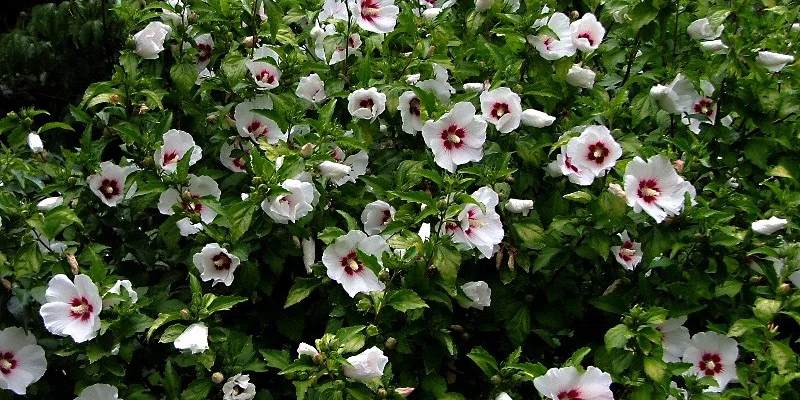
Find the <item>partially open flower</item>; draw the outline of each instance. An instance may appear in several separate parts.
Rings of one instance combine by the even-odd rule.
[[[250,382],[249,375],[236,374],[230,378],[223,386],[222,390],[223,394],[223,400],[250,400],[254,398],[256,394],[256,388],[254,384]]]
[[[626,167],[624,179],[628,205],[634,208],[635,212],[645,211],[659,223],[663,221],[667,216],[677,215],[684,209],[684,195],[688,192],[693,203],[696,195],[695,188],[676,173],[667,157],[662,155],[656,155],[645,161],[639,157],[635,157]]]
[[[354,33],[349,36],[347,43],[347,47],[341,46],[337,47],[334,51],[330,58],[329,65],[333,65],[344,60],[348,57],[354,56],[358,56],[360,54],[358,50],[362,44],[361,38],[358,33]],[[324,49],[321,54],[324,56]],[[318,44],[320,39],[317,39]],[[333,31],[335,34],[335,27]],[[321,46],[319,43],[317,46]]]
[[[575,47],[579,50],[585,52],[591,52],[598,48],[604,37],[605,33],[605,29],[592,13],[586,13],[582,18],[571,23],[570,27],[572,40]]]
[[[202,157],[202,151],[200,147],[196,145],[192,136],[188,133],[181,130],[172,129],[163,134],[163,140],[164,144],[154,152],[154,159],[162,170],[166,173],[172,173],[176,171],[178,164],[187,152],[192,149],[189,165],[195,165]]]
[[[100,173],[88,176],[88,181],[89,187],[102,202],[108,206],[114,207],[125,198],[124,189],[127,178],[130,174],[139,169],[138,167],[131,165],[124,167],[117,166],[108,160],[100,164]]]
[[[480,161],[483,155],[483,147],[486,137],[486,122],[475,114],[475,108],[471,103],[461,102],[454,105],[451,111],[445,114],[438,121],[428,121],[423,125],[422,133],[425,143],[433,151],[435,162],[441,167],[454,173],[457,166],[473,161]]]
[[[510,89],[506,87],[499,87],[499,88],[481,93],[480,98],[482,117],[489,122],[495,125],[496,129],[502,133],[508,133],[518,128],[521,121],[522,111],[520,97]]]
[[[306,77],[302,77],[299,82],[295,93],[298,97],[316,104],[324,101],[327,97],[324,88],[324,83],[317,73],[313,73]]]
[[[778,231],[784,229],[789,222],[785,219],[773,216],[768,219],[756,221],[751,224],[751,229],[755,232],[766,235],[770,235]]]
[[[319,354],[318,350],[315,347],[304,342],[301,342],[297,348],[298,358],[303,355],[307,355],[311,357],[313,357]]]
[[[177,204],[182,208],[184,213],[190,215],[185,218],[176,222],[183,236],[194,234],[202,230],[202,223],[192,223],[190,219],[192,214],[199,214],[200,218],[202,222],[208,224],[212,222],[218,213],[204,204],[202,198],[207,196],[211,196],[218,200],[221,194],[218,184],[211,178],[207,176],[196,176],[189,173],[189,185],[181,192],[174,188],[170,188],[160,194],[158,208],[161,213],[165,215],[172,215],[176,212],[172,208]]]
[[[383,291],[385,286],[373,271],[365,266],[360,259],[356,250],[359,250],[365,254],[375,256],[378,263],[382,266],[382,254],[389,251],[388,243],[381,236],[368,236],[360,231],[353,230],[338,238],[324,250],[322,260],[327,269],[328,277],[341,284],[346,292],[352,297],[359,293],[368,293],[374,291]]]
[[[724,29],[724,25],[719,25],[715,30],[707,17],[693,21],[687,28],[687,32],[692,39],[699,40],[713,40],[719,38]]]
[[[613,400],[614,396],[610,388],[612,380],[610,375],[593,366],[588,367],[584,373],[578,372],[577,368],[571,366],[563,368],[550,368],[545,375],[538,377],[534,379],[534,385],[539,393],[545,398],[553,400]]]
[[[142,30],[136,33],[133,38],[136,44],[135,53],[145,59],[157,59],[159,55],[164,49],[163,45],[165,40],[170,34],[172,32],[172,28],[168,25],[157,21],[152,21]]]
[[[423,124],[421,117],[421,112],[422,106],[420,100],[413,91],[407,91],[400,95],[398,109],[400,113],[402,121],[402,130],[407,133],[414,134],[422,130]]]
[[[704,51],[715,54],[727,54],[729,47],[722,42],[723,41],[716,39],[718,40],[712,40],[700,42],[700,46]]]
[[[197,46],[197,50],[198,52],[196,58],[197,63],[196,66],[198,72],[205,70],[208,65],[210,61],[214,46],[213,37],[209,34],[203,34],[195,37],[195,42]]]
[[[691,81],[682,74],[678,74],[669,86],[657,85],[650,89],[650,96],[656,100],[660,108],[667,112],[672,114],[681,115],[692,107],[698,94]]]
[[[717,382],[717,386],[711,386],[707,390],[711,392],[721,392],[730,381],[737,379],[735,362],[738,357],[738,344],[735,339],[730,338],[715,332],[702,332],[694,335],[683,354],[682,362],[692,364],[686,374],[701,377],[713,377]]]
[[[536,127],[537,128],[541,128],[549,126],[553,124],[556,118],[541,111],[533,109],[527,109],[522,112],[521,117],[521,121],[523,125]]]
[[[70,336],[77,343],[85,342],[96,337],[100,327],[99,313],[102,309],[102,303],[97,287],[87,275],[76,275],[73,283],[65,274],[58,274],[49,281],[48,287],[45,293],[46,303],[41,306],[40,313],[44,321],[45,328],[52,333],[59,336]]]
[[[355,23],[362,29],[372,32],[379,33],[388,33],[394,30],[400,9],[394,5],[394,0],[349,0],[349,6]]]
[[[358,89],[348,95],[348,110],[352,116],[363,119],[367,119],[374,121],[379,115],[385,111],[386,95],[380,92],[374,87],[367,89]]]
[[[323,161],[318,167],[322,176],[329,178],[335,181],[347,178],[352,170],[353,169],[349,166],[341,163],[329,161]]]
[[[688,346],[690,341],[690,334],[688,329],[682,325],[688,320],[686,316],[669,319],[660,324],[656,325],[656,329],[661,332],[662,336],[663,356],[663,361],[668,362],[679,362],[685,350]]]
[[[626,269],[631,271],[642,261],[642,254],[641,243],[632,241],[629,236],[627,230],[626,230],[619,234],[619,236],[622,241],[622,246],[615,246],[611,247],[611,250],[618,262]]]
[[[293,179],[287,179],[280,186],[289,192],[281,194],[271,200],[266,198],[261,204],[261,208],[277,223],[286,224],[290,222],[295,222],[299,219],[305,216],[313,209],[312,204],[314,201],[314,187],[312,183]]]
[[[381,350],[374,346],[357,355],[346,358],[350,365],[343,365],[343,371],[344,375],[352,379],[363,381],[367,381],[372,379],[382,377],[385,366],[388,362],[388,359]]]
[[[795,60],[793,56],[784,54],[767,51],[760,51],[756,58],[756,62],[767,69],[772,72],[778,72],[782,70],[787,64],[791,63]]]
[[[44,349],[37,344],[36,337],[30,332],[26,333],[22,328],[14,327],[8,327],[0,331],[0,389],[9,390],[19,395],[25,395],[27,387],[40,379],[45,373],[47,366]]]
[[[48,211],[54,208],[61,206],[63,203],[63,196],[57,196],[55,197],[49,197],[40,201],[37,205],[37,209],[41,211]]]
[[[125,290],[127,295],[130,299],[130,303],[136,303],[138,300],[138,296],[137,292],[133,290],[132,284],[130,280],[117,280],[114,286],[111,287],[108,291],[108,293],[119,295],[121,294],[123,287]],[[104,309],[110,308],[120,303],[120,299],[104,299],[102,303]]]
[[[39,134],[32,132],[30,132],[27,137],[27,144],[32,152],[37,153],[41,153],[44,151],[43,142]]]
[[[241,141],[235,141],[234,144],[223,143],[220,150],[220,155],[219,157],[220,161],[225,167],[234,172],[247,172],[247,165],[244,157],[233,158],[232,154],[234,150],[241,150],[246,153],[250,153],[252,146],[251,142]]]
[[[537,36],[529,35],[526,40],[536,48],[542,58],[549,60],[555,60],[564,57],[570,57],[574,55],[576,51],[572,36],[569,17],[562,13],[558,12],[547,18],[547,17],[537,20],[534,24],[535,27],[546,26],[557,36],[552,36],[548,34],[542,34]]]
[[[534,206],[534,201],[529,199],[509,199],[504,208],[509,212],[521,214],[526,217]]]
[[[595,72],[589,69],[581,67],[579,64],[574,64],[570,69],[567,74],[566,79],[567,83],[574,86],[589,89],[593,87],[595,80],[596,75]]]
[[[75,400],[118,400],[118,389],[115,387],[107,384],[99,383],[86,387]]]
[[[385,229],[387,225],[393,221],[394,215],[396,210],[389,204],[381,200],[377,200],[366,205],[364,210],[361,215],[361,220],[364,225],[364,231],[369,235],[376,235],[381,233]]]
[[[476,204],[465,204],[463,211],[456,217],[457,223],[448,223],[444,225],[445,232],[453,235],[453,242],[463,244],[468,248],[477,248],[480,252],[482,258],[490,258],[496,251],[504,236],[504,232],[500,216],[495,210],[499,200],[498,194],[487,185],[472,193],[472,197],[483,204],[485,212]]]
[[[307,238],[302,240],[301,244],[302,252],[303,263],[307,273],[310,274],[312,271],[311,266],[315,263],[316,251],[316,244],[314,238]]]
[[[327,162],[327,161],[320,164],[320,170],[324,176],[326,172],[330,172],[331,176],[338,176],[347,169],[343,167],[348,167],[349,169],[346,175],[344,175],[338,179],[332,178],[334,184],[340,186],[346,183],[351,182],[355,183],[357,178],[366,173],[369,158],[366,151],[362,150],[357,153],[346,157],[338,163]],[[323,169],[323,163],[325,166]]]
[[[474,282],[468,282],[461,286],[461,288],[465,294],[471,301],[468,303],[460,303],[461,306],[465,308],[473,308],[481,310],[491,305],[491,290],[487,283],[483,281],[478,281]]]
[[[186,328],[182,334],[177,337],[173,343],[176,349],[181,350],[190,350],[192,354],[201,353],[209,349],[208,340],[208,328],[203,322],[192,324]]]

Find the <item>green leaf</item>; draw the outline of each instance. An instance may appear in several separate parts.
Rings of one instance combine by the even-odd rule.
[[[173,321],[181,319],[180,313],[176,312],[171,313],[160,313],[149,329],[146,337],[147,341],[149,341],[153,333],[159,328],[165,324]]]
[[[163,387],[167,393],[167,397],[172,400],[178,399],[181,387],[181,380],[179,375],[175,371],[172,366],[171,360],[168,359],[166,365],[162,382]]]
[[[173,83],[179,92],[186,93],[190,91],[194,85],[198,77],[198,73],[194,65],[186,64],[175,64],[170,70],[170,76]]]
[[[796,356],[792,349],[787,345],[781,342],[776,341],[772,341],[769,345],[770,356],[774,360],[780,374],[784,375],[796,369],[797,365]]]
[[[630,19],[630,26],[632,31],[636,32],[644,26],[653,21],[660,11],[649,2],[642,2],[635,6],[627,15]]]
[[[247,231],[251,225],[254,212],[258,207],[258,205],[251,201],[243,201],[232,204],[227,211],[227,216],[230,226],[230,237],[232,242],[237,242]]]
[[[65,123],[61,122],[50,122],[43,125],[38,129],[37,133],[40,134],[49,130],[56,129],[60,129],[74,132],[74,129],[69,125]]]
[[[441,244],[434,251],[432,262],[434,267],[438,270],[442,278],[445,287],[452,296],[456,296],[455,285],[459,267],[461,263],[461,253],[447,245]]]
[[[732,337],[738,337],[743,335],[753,329],[761,328],[765,326],[765,324],[755,319],[739,319],[732,324],[727,335],[727,336]]]
[[[187,328],[186,326],[180,324],[176,324],[168,327],[162,334],[159,340],[159,343],[171,343],[175,341]]]
[[[512,229],[519,240],[522,247],[533,249],[540,249],[544,247],[544,229],[535,222],[531,221],[522,221],[512,224]]]
[[[591,352],[591,348],[587,347],[582,347],[574,352],[564,365],[564,367],[575,366],[580,366],[584,358]]]
[[[488,352],[479,346],[472,349],[467,355],[483,372],[487,378],[491,378],[493,376],[497,373],[499,369],[498,364],[495,358]]]
[[[719,297],[726,296],[733,297],[738,294],[741,290],[743,283],[737,280],[727,280],[721,285],[716,287],[714,293],[714,297]]]
[[[665,378],[667,364],[659,357],[648,356],[644,358],[644,370],[648,377],[650,377],[653,381],[660,382]]]
[[[298,303],[310,295],[313,291],[315,289],[321,285],[321,280],[314,278],[296,278],[291,288],[283,308],[287,308]]]
[[[207,377],[197,379],[190,384],[182,393],[181,398],[183,400],[206,400],[214,383]]]
[[[231,309],[234,305],[247,301],[248,299],[247,297],[235,296],[217,296],[205,307],[209,315],[215,312],[220,311],[227,310]]]
[[[287,368],[292,363],[290,356],[288,352],[284,350],[279,350],[263,349],[259,351],[264,358],[268,366],[279,370],[283,370]]]
[[[318,238],[324,243],[328,245],[335,241],[339,237],[346,235],[345,231],[339,228],[335,227],[326,227],[323,231],[318,234]]]
[[[520,307],[511,319],[507,320],[505,324],[509,339],[514,347],[522,344],[531,332],[530,319],[530,310],[526,307]]]
[[[20,250],[16,252],[13,263],[13,272],[17,278],[26,278],[36,276],[40,271],[43,260],[43,256],[36,243],[29,243],[21,247]]]
[[[392,307],[401,312],[405,312],[410,310],[422,308],[427,308],[428,306],[417,294],[417,293],[409,289],[401,289],[399,290],[394,290],[386,292],[385,300],[385,304]]]
[[[604,338],[606,348],[609,350],[617,348],[621,348],[625,346],[629,340],[634,336],[634,332],[627,326],[623,324],[619,324],[607,331]]]
[[[194,151],[194,147],[190,147],[184,154],[178,162],[175,174],[179,182],[188,182],[188,172],[190,164],[191,159],[191,155]]]
[[[348,232],[349,231],[355,230],[359,230],[359,225],[355,218],[354,219],[351,215],[344,211],[340,210],[336,210],[337,213],[341,215],[344,219],[346,223]]]

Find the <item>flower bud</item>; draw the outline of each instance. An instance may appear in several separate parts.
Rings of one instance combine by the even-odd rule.
[[[388,394],[388,393],[384,388],[380,388],[377,392],[377,394],[378,398],[383,399],[387,398]]]
[[[109,97],[109,102],[112,104],[119,104],[119,103],[121,99],[119,95],[118,94],[114,94]]]
[[[300,153],[302,157],[306,158],[310,157],[313,153],[315,149],[315,146],[311,143],[307,143],[301,148]]]
[[[185,320],[189,320],[191,317],[191,315],[188,309],[181,309],[179,315],[180,313],[181,318]]]
[[[496,374],[492,376],[490,380],[491,383],[496,386],[502,383],[502,378],[498,375]]]
[[[326,177],[335,180],[341,179],[350,174],[351,170],[352,170],[350,166],[343,164],[335,162],[327,161],[323,161],[318,167],[321,174]]]
[[[573,20],[580,18],[580,14],[577,10],[573,10],[570,14],[570,18]]]
[[[610,192],[621,199],[626,199],[626,195],[624,190],[621,185],[620,185],[616,183],[610,183],[608,189],[609,193]]]
[[[66,256],[67,261],[71,268],[71,273],[74,275],[79,275],[80,273],[80,269],[77,261],[76,258],[73,253],[67,253]]]
[[[344,389],[345,385],[344,381],[340,380],[336,380],[333,384],[334,389],[340,391]]]
[[[55,196],[53,197],[49,197],[38,202],[36,207],[40,211],[48,211],[59,206],[63,204],[63,196]]]
[[[30,132],[27,137],[27,143],[31,151],[35,153],[42,153],[44,150],[42,141],[39,135],[34,132]]]
[[[218,384],[224,381],[225,380],[225,376],[221,373],[220,372],[217,372],[213,373],[211,378],[214,383]]]
[[[484,83],[476,82],[471,82],[469,83],[464,83],[463,86],[464,91],[469,92],[475,92],[479,93],[483,91],[485,88]]]
[[[323,354],[317,353],[312,358],[313,360],[316,365],[321,365],[325,358]]]
[[[17,120],[19,119],[19,115],[16,112],[12,111],[7,113],[7,117],[12,120]]]
[[[154,160],[152,156],[146,156],[143,161],[143,165],[147,167],[150,167],[154,165]]]
[[[511,198],[513,199],[509,199],[505,206],[505,207],[509,212],[522,214],[523,216],[527,216],[532,208],[535,206],[533,200],[527,199],[515,199]]]
[[[318,382],[318,379],[316,375],[314,375],[310,377],[309,381],[312,386]]]
[[[677,173],[681,174],[684,168],[685,164],[683,160],[677,160],[673,162],[673,166]]]
[[[402,395],[400,396],[406,397],[412,393],[415,389],[416,388],[410,387],[404,387],[402,388],[396,388],[395,391],[396,393]]]
[[[397,341],[394,337],[391,337],[387,338],[384,344],[387,349],[394,349],[397,343]]]
[[[452,325],[451,324],[450,329],[456,332],[463,332],[463,327],[460,325]]]
[[[378,327],[373,324],[371,324],[367,327],[366,332],[367,336],[375,336],[379,334],[379,330]]]
[[[226,115],[225,117],[225,121],[228,126],[234,128],[236,127],[236,123],[230,115]]]
[[[201,222],[202,221],[202,217],[199,213],[195,212],[189,218],[192,224],[197,224]]]
[[[246,47],[253,47],[255,43],[255,40],[253,36],[248,36],[243,39],[242,44]]]
[[[369,299],[363,298],[357,302],[357,308],[362,311],[368,311],[372,306],[372,304]]]
[[[219,116],[215,113],[209,113],[208,115],[207,113],[206,121],[210,123],[213,123],[217,121],[218,117]]]
[[[67,183],[70,185],[75,185],[77,182],[77,178],[73,177],[71,177],[67,179]],[[75,201],[74,199],[73,202]]]
[[[783,294],[785,294],[789,293],[790,289],[790,285],[787,283],[783,283],[778,287],[778,291]]]
[[[299,238],[296,236],[292,236],[292,240],[294,245],[296,246],[294,247],[299,249],[301,246],[301,244]]]
[[[2,278],[4,279],[0,280],[2,282],[2,286],[7,290],[9,290],[12,288],[12,284],[8,279]]]
[[[378,277],[382,282],[386,282],[389,279],[390,275],[388,270],[384,269],[383,270],[382,269],[378,275]]]

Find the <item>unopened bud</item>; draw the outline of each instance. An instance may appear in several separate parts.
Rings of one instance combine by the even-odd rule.
[[[246,47],[253,47],[255,43],[255,40],[253,36],[248,36],[243,39],[242,44]]]
[[[461,335],[461,339],[465,341],[468,341],[470,338],[470,334],[466,332],[463,332]]]
[[[451,371],[448,371],[446,377],[448,385],[453,385],[456,381],[457,377],[455,373]]]
[[[198,224],[201,222],[202,218],[203,217],[199,214],[201,213],[194,213],[189,217],[191,223],[194,224]]]
[[[145,104],[143,103],[137,106],[136,112],[137,114],[142,115],[148,112],[149,111],[149,107]]]
[[[80,269],[78,263],[74,254],[72,253],[67,253],[66,256],[67,261],[71,268],[71,273],[74,275],[79,275],[80,273]]]
[[[371,304],[370,300],[366,299],[367,298],[363,298],[357,302],[357,308],[362,311],[367,311],[371,308],[372,304]]]
[[[626,195],[624,190],[621,185],[620,185],[616,183],[610,183],[608,189],[609,192],[622,199],[626,199]]]
[[[234,119],[229,115],[226,115],[225,117],[225,121],[228,125],[230,127],[236,127],[236,123]]]
[[[107,138],[113,136],[113,131],[107,127],[102,130],[102,135]]]
[[[191,12],[188,18],[189,22],[193,22],[197,21],[198,17],[198,16],[195,12]]]
[[[318,381],[318,379],[316,375],[314,375],[310,377],[309,382],[312,385],[316,384]]]
[[[345,385],[344,381],[340,380],[336,380],[333,384],[334,389],[340,391],[344,389]]]
[[[774,322],[770,322],[767,327],[770,332],[773,333],[773,334],[778,332],[778,324],[777,326]]]
[[[70,185],[75,185],[77,182],[77,178],[75,177],[70,177],[69,179],[68,177],[67,183]]]
[[[179,313],[182,319],[187,320],[191,318],[191,314],[188,309],[181,309]]]
[[[367,327],[366,332],[367,336],[375,336],[379,334],[379,330],[378,327],[372,324],[371,324]]]
[[[397,343],[397,341],[394,337],[391,337],[387,338],[384,344],[387,349],[394,349]]]
[[[323,354],[317,353],[312,358],[315,364],[319,365],[323,362],[325,358]]]
[[[313,153],[315,149],[315,146],[311,143],[307,143],[301,148],[300,153],[302,157],[306,158],[310,157]]]
[[[378,275],[379,280],[383,282],[387,281],[390,277],[389,271],[385,269],[382,269]]]
[[[184,190],[184,191],[182,194],[182,200],[188,202],[189,202],[193,201],[193,197],[192,193],[188,190]]]
[[[395,391],[397,393],[404,397],[406,397],[412,393],[415,389],[416,388],[410,387],[405,387],[401,388],[396,388]]]
[[[0,280],[2,282],[2,286],[7,290],[9,290],[12,288],[12,284],[8,279],[2,278],[4,279]]]
[[[222,382],[225,378],[223,374],[219,372],[214,372],[216,373],[213,373],[211,378],[214,383],[218,384]]]
[[[219,116],[215,113],[209,113],[208,115],[207,113],[206,121],[210,123],[217,121],[218,117]]]
[[[380,388],[377,393],[378,398],[383,399],[384,399],[388,396],[388,392],[383,388]]]
[[[778,287],[778,291],[783,294],[789,293],[790,289],[790,285],[787,283],[783,283]]]
[[[261,177],[257,176],[252,178],[252,184],[253,186],[257,186],[263,184],[263,180]]]
[[[16,112],[12,111],[7,113],[7,117],[12,120],[16,120],[19,119],[19,115]]]
[[[296,236],[292,236],[293,244],[294,242],[295,247],[299,249],[301,246],[301,244],[299,238]]]
[[[580,18],[580,13],[578,11],[574,10],[570,13],[570,18],[573,20],[578,20],[576,19]]]
[[[146,156],[143,161],[143,165],[144,165],[147,167],[153,166],[154,164],[154,160],[152,156]]]
[[[450,329],[456,332],[463,332],[463,327],[460,325],[452,325],[451,324]]]
[[[673,162],[673,166],[676,171],[676,172],[680,174],[684,169],[685,164],[683,160],[677,160]]]
[[[754,275],[748,280],[752,283],[758,283],[762,281],[762,276],[758,275]]]
[[[496,386],[503,382],[501,376],[497,375],[493,375],[490,380],[491,383]]]

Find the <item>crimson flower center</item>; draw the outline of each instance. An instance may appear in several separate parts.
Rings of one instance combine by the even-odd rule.
[[[421,113],[420,104],[421,104],[420,99],[419,99],[415,97],[409,101],[409,113],[418,117],[420,117]]]
[[[706,376],[712,376],[724,370],[723,364],[721,362],[721,358],[719,354],[713,353],[704,353],[701,358],[698,367]]]
[[[558,400],[584,400],[579,396],[581,396],[579,390],[575,389],[572,389],[568,391],[563,391],[558,394],[557,396]]]
[[[548,51],[551,50],[551,46],[553,42],[554,41],[552,37],[548,36],[545,36],[543,42],[543,43]]]
[[[356,251],[351,251],[344,257],[340,261],[341,266],[344,267],[345,271],[348,275],[351,275],[362,272],[364,268],[363,264],[359,260]]]
[[[201,203],[193,201],[182,200],[181,205],[185,212],[189,213],[200,212],[203,210],[203,206]],[[196,194],[191,194],[192,199],[198,199],[201,197]]]
[[[257,120],[253,120],[247,127],[248,132],[252,134],[257,139],[267,134],[268,132],[268,128],[266,125],[262,126],[261,122]]]
[[[564,163],[567,168],[577,174],[578,173],[581,171],[571,162],[571,157],[567,156],[565,156],[564,159]]]
[[[582,32],[576,37],[585,39],[588,41],[590,46],[594,46],[594,40],[592,37],[591,33],[587,32]]]
[[[0,373],[6,375],[10,373],[16,366],[18,362],[14,357],[14,354],[10,352],[6,352],[4,353],[0,353]]]
[[[221,252],[212,257],[212,261],[216,270],[220,271],[225,270],[229,270],[231,267],[231,259],[226,253]]]
[[[374,107],[374,102],[371,98],[368,98],[360,100],[359,105],[360,108],[367,108],[372,109],[373,105]]]
[[[697,102],[694,106],[694,112],[698,114],[703,114],[710,117],[713,113],[713,100],[705,98]]]
[[[492,117],[496,119],[499,119],[504,116],[504,115],[509,113],[509,108],[508,104],[504,103],[495,103],[493,106],[491,113]]]
[[[388,209],[383,211],[382,220],[381,218],[381,223],[384,225],[390,222],[392,218],[391,216],[390,209],[389,211]]]
[[[232,160],[232,164],[239,169],[243,171],[247,170],[246,169],[246,164],[243,158],[237,158]]]
[[[478,213],[476,208],[471,208],[468,212],[468,220],[469,226],[465,232],[465,234],[469,236],[473,233],[473,229],[479,229],[487,225],[483,221],[479,220],[477,215]]]
[[[273,84],[275,80],[275,78],[270,71],[265,69],[257,74],[256,76],[256,80],[263,83],[268,84]]]
[[[361,4],[361,15],[362,19],[372,22],[376,18],[380,15],[380,8],[378,3],[374,0],[364,0]]]
[[[118,181],[111,179],[106,178],[102,180],[100,187],[100,191],[105,198],[109,200],[121,194],[121,186]]]
[[[452,124],[446,129],[441,132],[441,138],[444,142],[444,146],[448,151],[455,147],[456,148],[460,148],[464,145],[462,140],[466,135],[466,131],[454,124]]]
[[[165,166],[167,165],[178,161],[178,157],[179,155],[177,151],[171,151],[164,154],[163,159],[162,165]]]
[[[626,262],[630,262],[635,254],[636,256],[636,251],[633,247],[633,243],[630,241],[625,241],[621,247],[619,252],[619,256]]]
[[[73,298],[71,302],[70,316],[75,319],[79,319],[84,322],[89,320],[94,310],[94,306],[90,303],[86,297],[83,296],[79,298]]]
[[[637,193],[640,198],[644,200],[647,204],[654,202],[661,193],[661,191],[655,179],[645,179],[640,181]]]
[[[602,164],[605,158],[609,155],[609,151],[607,147],[603,143],[598,141],[597,143],[589,145],[588,149],[589,149],[588,159],[598,164]]]
[[[202,44],[198,44],[198,55],[197,57],[198,61],[202,62],[207,60],[210,59],[210,56],[213,49],[211,45],[210,44],[200,43]]]

